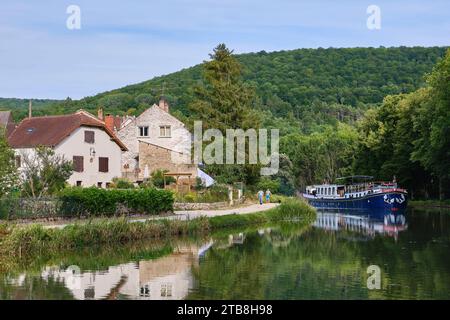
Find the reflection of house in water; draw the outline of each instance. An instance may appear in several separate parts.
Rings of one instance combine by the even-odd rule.
[[[165,299],[172,300],[185,298],[193,286],[193,280],[191,268],[198,265],[199,257],[211,244],[200,247],[180,247],[173,253],[167,256],[153,260],[142,261],[135,263],[128,263],[110,267],[104,271],[98,271],[78,273],[72,268],[68,270],[62,270],[58,268],[46,268],[42,274],[43,279],[53,278],[63,283],[72,293],[75,299],[112,299],[125,298],[154,300]]]
[[[339,213],[317,212],[317,218],[313,226],[322,229],[333,231],[345,230],[359,233],[370,236],[375,236],[375,234],[383,234],[397,238],[398,233],[407,229],[406,217],[402,214],[385,214],[381,216],[372,216],[369,214],[343,214]]]

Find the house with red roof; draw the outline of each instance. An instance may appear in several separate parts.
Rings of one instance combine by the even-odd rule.
[[[30,117],[21,121],[8,137],[8,144],[15,150],[17,163],[19,170],[24,167],[26,160],[32,158],[37,147],[42,146],[53,148],[56,153],[73,162],[74,172],[68,180],[69,185],[90,187],[91,186],[108,187],[114,177],[121,177],[121,154],[129,149],[119,140],[112,130],[107,127],[104,122],[86,111],[81,110],[73,114],[53,116]]]

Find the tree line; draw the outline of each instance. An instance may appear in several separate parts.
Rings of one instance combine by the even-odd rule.
[[[279,175],[268,179],[259,177],[259,165],[245,165],[209,166],[204,169],[221,182],[230,183],[240,180],[250,185],[269,185],[289,195],[311,183],[331,182],[339,176],[354,174],[372,175],[377,179],[396,180],[416,198],[448,198],[450,177],[450,76],[450,53],[445,54],[445,48],[404,48],[306,49],[268,53],[263,52],[235,56],[224,44],[215,48],[209,60],[198,66],[152,80],[77,101],[69,100],[39,108],[38,112],[53,114],[66,113],[81,108],[93,111],[99,106],[112,113],[138,114],[154,102],[161,92],[159,88],[165,88],[174,114],[190,127],[194,120],[203,120],[204,126],[224,130],[228,128],[279,128],[282,137],[280,143],[281,158]]]

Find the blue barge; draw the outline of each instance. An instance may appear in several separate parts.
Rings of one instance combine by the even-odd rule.
[[[355,210],[396,211],[400,211],[405,209],[407,205],[407,191],[398,187],[396,182],[372,182],[373,177],[367,176],[351,176],[337,179],[338,183],[334,184],[325,184],[308,186],[303,196],[309,204],[318,209],[342,210]]]

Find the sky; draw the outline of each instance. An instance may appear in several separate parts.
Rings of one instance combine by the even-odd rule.
[[[70,0],[0,0],[0,97],[76,99],[143,81],[201,63],[218,43],[224,43],[238,53],[285,50],[303,48],[405,46],[450,46],[450,0],[425,1],[421,0],[316,0],[312,1],[290,0],[195,0]],[[379,7],[380,29],[368,29],[367,22],[373,12],[366,12],[370,4]],[[79,19],[66,9],[75,4],[80,10]],[[80,21],[80,28],[67,28],[68,22]]]

